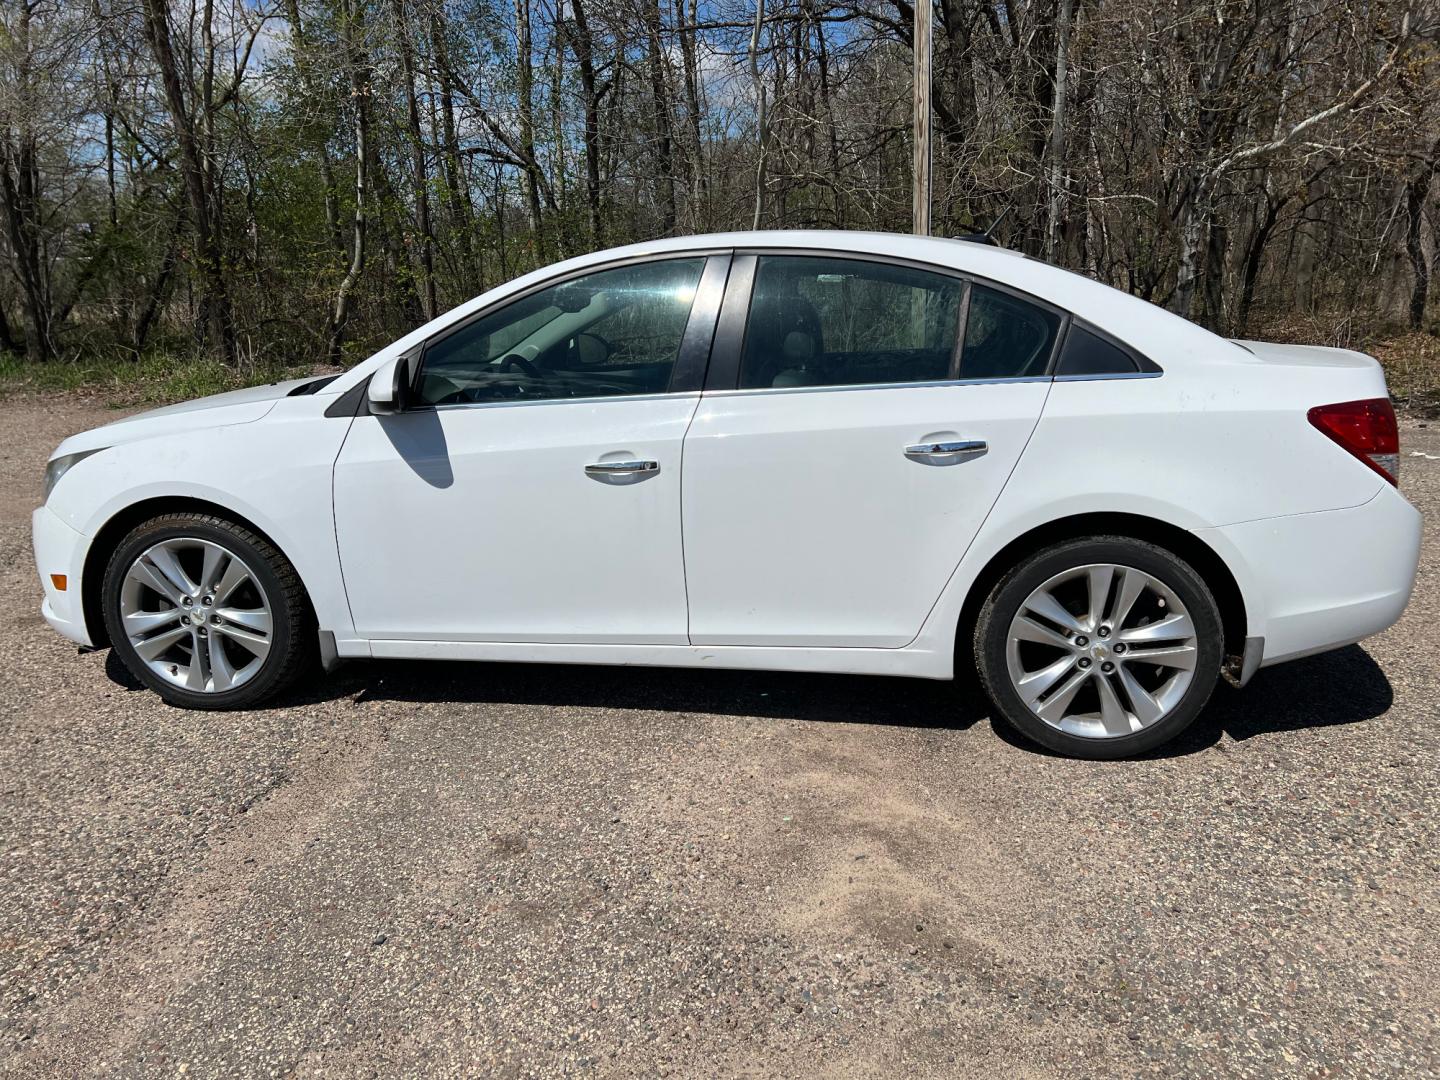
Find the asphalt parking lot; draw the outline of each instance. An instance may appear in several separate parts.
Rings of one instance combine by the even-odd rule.
[[[945,684],[823,676],[474,665],[354,664],[272,710],[223,715],[180,712],[137,690],[107,653],[80,655],[43,626],[28,534],[46,455],[63,436],[115,415],[86,402],[0,401],[0,1070],[9,1075],[468,1075],[1401,1076],[1440,1075],[1440,422],[1403,428],[1404,479],[1429,522],[1418,591],[1403,622],[1365,645],[1262,672],[1243,694],[1223,688],[1183,743],[1146,760],[1101,765],[1049,757],[992,725],[984,703]]]

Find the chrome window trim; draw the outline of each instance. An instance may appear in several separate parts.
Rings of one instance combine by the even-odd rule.
[[[1164,374],[1163,370],[1150,372],[1129,372],[1059,375],[1054,377],[1054,382],[1081,382],[1150,379],[1160,378]]]
[[[621,394],[566,398],[548,398],[417,406],[405,412],[410,413],[577,404],[595,404],[618,401],[642,401],[772,395],[915,389],[932,389],[953,387],[1019,385],[1059,382],[1093,382],[1160,378],[1164,372],[1133,372],[1126,373],[967,379],[815,386],[738,388],[665,392],[635,395]]]
[[[478,402],[460,402],[441,405],[422,405],[406,410],[405,414],[457,410],[527,407],[550,405],[593,404],[620,401],[648,401],[672,399],[698,399],[702,392],[695,389],[682,391],[632,394],[595,395],[583,397],[567,397],[524,399]]]
[[[1045,383],[1053,382],[1050,375],[1021,377],[945,380],[783,387],[730,388],[704,391],[706,398],[757,395],[781,395],[803,393],[822,393],[977,386],[994,386]]]

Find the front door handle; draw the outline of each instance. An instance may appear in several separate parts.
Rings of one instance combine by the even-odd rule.
[[[598,476],[608,476],[653,473],[660,469],[659,462],[652,460],[625,460],[592,463],[585,466],[584,470],[587,475]]]
[[[984,440],[964,440],[958,441],[929,442],[908,446],[904,451],[905,456],[914,460],[922,460],[945,457],[954,458],[985,453],[989,447]]]

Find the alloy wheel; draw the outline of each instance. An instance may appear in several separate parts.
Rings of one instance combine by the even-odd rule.
[[[219,693],[241,687],[261,670],[272,646],[274,622],[270,602],[258,577],[236,553],[215,542],[192,537],[171,537],[147,548],[127,568],[120,590],[119,616],[129,642],[139,659],[158,677],[194,693]]]
[[[1158,723],[1180,703],[1193,679],[1199,651],[1194,622],[1175,592],[1157,577],[1133,567],[1104,563],[1075,567],[1047,579],[1021,604],[1010,624],[1006,646],[1007,669],[1013,688],[1027,708],[1048,726],[1072,735],[1101,739],[1126,737]]]

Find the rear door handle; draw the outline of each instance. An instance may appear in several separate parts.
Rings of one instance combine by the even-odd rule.
[[[591,463],[585,466],[584,470],[586,474],[594,476],[605,476],[652,473],[660,469],[659,462],[652,460],[626,460]]]
[[[904,450],[905,456],[914,460],[922,460],[941,457],[953,458],[984,453],[989,448],[984,440],[964,440],[960,441],[928,442],[909,446]]]

